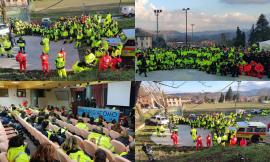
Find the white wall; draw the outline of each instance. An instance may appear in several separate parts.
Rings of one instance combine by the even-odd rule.
[[[41,98],[40,96],[38,99],[39,106],[40,108],[44,107],[48,107],[46,106],[49,105],[56,106],[62,108],[60,107],[65,106],[67,109],[70,105],[71,101],[71,93],[69,88],[65,88],[60,89],[53,89],[49,91],[46,91],[45,89],[45,97]],[[57,100],[55,93],[55,91],[65,91],[63,90],[68,91],[69,96],[69,100]]]
[[[6,106],[10,106],[11,104],[15,104],[17,106],[22,103],[22,102],[26,100],[28,101],[28,105],[30,105],[31,100],[30,99],[30,90],[26,90],[26,97],[17,97],[17,88],[9,88],[8,93],[9,93],[9,97],[0,97],[0,105]]]

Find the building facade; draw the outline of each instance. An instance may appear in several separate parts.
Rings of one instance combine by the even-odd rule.
[[[4,0],[7,7],[13,7],[17,6],[20,7],[24,6],[28,6],[28,0]]]
[[[181,107],[182,105],[182,101],[180,97],[168,97],[166,98],[166,102],[168,106],[169,107]]]
[[[136,47],[140,49],[143,49],[152,48],[152,44],[153,38],[151,34],[145,31],[140,29],[136,29]]]

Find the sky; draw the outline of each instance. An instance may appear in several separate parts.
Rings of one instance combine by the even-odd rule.
[[[195,24],[194,31],[206,31],[229,30],[234,30],[238,26],[243,29],[251,29],[252,24],[256,24],[256,22],[260,14],[264,14],[267,15],[267,18],[270,18],[270,0],[135,0],[136,20],[136,27],[145,29],[150,30],[156,30],[156,17],[153,11],[155,9],[162,9],[163,11],[159,17],[159,26],[160,30],[176,30],[181,32],[185,32],[185,13],[181,10],[184,8],[188,8],[192,9],[188,12],[188,31],[191,31],[191,24]]]
[[[171,88],[167,86],[161,86],[161,90],[162,88],[165,93],[177,93],[196,92],[203,92],[201,93],[208,92],[221,92],[221,90],[223,90],[222,92],[226,92],[231,85],[232,89],[232,90],[236,91],[238,86],[238,82],[228,81],[205,81],[201,82],[197,81],[165,81],[161,83],[167,85],[173,85],[173,87],[178,87],[176,86],[182,85],[178,88]],[[242,81],[241,83],[240,81],[240,86],[239,90],[242,91],[246,91],[254,89],[269,88],[270,88],[270,81]],[[141,84],[148,85],[149,85],[146,81]],[[232,84],[229,86],[227,85]]]

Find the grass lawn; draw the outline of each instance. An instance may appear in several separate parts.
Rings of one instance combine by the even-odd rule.
[[[239,162],[244,161],[239,158],[242,157],[245,159],[245,162],[269,162],[270,154],[269,156],[270,149],[270,145],[252,145],[244,148],[236,147],[213,147],[209,149],[205,149],[201,151],[196,151],[194,147],[186,147],[176,148],[174,147],[157,145],[150,140],[150,136],[155,130],[155,126],[145,126],[144,128],[136,132],[136,161],[141,162],[147,162],[147,157],[141,149],[143,143],[145,142],[152,146],[154,154],[155,160],[162,162],[169,162],[167,161],[175,162],[173,161],[182,162]]]
[[[110,71],[100,73],[99,74],[97,69],[96,69],[75,74],[71,72],[68,72],[68,78],[64,79],[59,78],[56,72],[57,71],[52,70],[47,77],[45,77],[42,71],[38,70],[27,71],[27,73],[26,74],[22,73],[19,72],[19,70],[9,69],[0,69],[0,80],[12,80],[16,81],[29,80],[29,81],[34,80],[52,80],[59,81],[63,80],[72,81],[99,81],[97,80],[106,81],[121,81],[134,80],[134,70],[132,69],[125,69],[118,71],[113,72],[109,70]]]
[[[114,7],[118,7],[120,1],[118,0],[61,0],[36,0],[32,2],[31,3],[31,11],[39,11],[47,8],[50,7],[49,10],[53,10],[56,11],[71,9],[71,8],[74,10],[81,10],[83,5],[87,10],[87,8],[91,9],[92,8],[93,9],[102,7],[103,8]],[[129,5],[135,5],[135,0],[122,0],[122,6]]]
[[[236,103],[236,107],[235,108],[235,103],[223,103],[211,104],[207,103],[199,105],[197,104],[185,104],[184,107],[184,111],[219,111],[227,110],[244,109],[255,109],[259,108],[262,109],[266,108],[270,108],[270,104],[255,103],[251,102],[243,102],[239,103]]]

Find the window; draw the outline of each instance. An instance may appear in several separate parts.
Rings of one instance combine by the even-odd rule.
[[[245,128],[240,128],[239,127],[238,132],[245,132]]]
[[[26,97],[26,90],[24,89],[17,89],[17,97]]]
[[[255,132],[266,132],[266,129],[264,128],[255,128]]]
[[[253,128],[247,128],[247,132],[254,132]]]
[[[140,40],[144,40],[144,37],[140,37]]]
[[[0,89],[0,97],[9,97],[8,90],[9,89]]]
[[[141,47],[143,47],[143,42],[141,42]]]
[[[125,46],[135,46],[135,40],[128,40],[125,44]]]
[[[146,46],[148,47],[148,42],[146,42]]]

